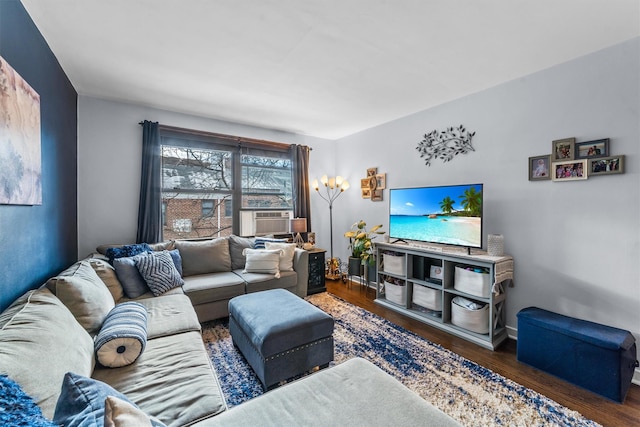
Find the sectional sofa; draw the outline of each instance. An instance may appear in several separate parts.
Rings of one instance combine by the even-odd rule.
[[[0,315],[0,378],[4,382],[14,382],[35,406],[42,420],[37,422],[24,403],[10,407],[30,414],[26,425],[49,425],[47,419],[73,426],[79,419],[91,425],[166,425],[170,426],[247,425],[296,425],[379,424],[459,425],[369,362],[356,360],[324,370],[270,392],[245,404],[228,410],[218,379],[202,341],[200,322],[225,315],[227,300],[240,293],[282,287],[303,296],[306,292],[305,252],[296,250],[297,261],[291,260],[299,270],[284,270],[278,274],[249,272],[250,259],[243,268],[233,254],[248,253],[233,244],[251,245],[256,243],[234,237],[193,242],[171,242],[153,246],[148,258],[164,259],[177,249],[183,273],[177,278],[181,285],[159,293],[155,283],[140,269],[149,286],[148,291],[134,298],[127,295],[128,284],[123,283],[106,256],[99,253],[77,262],[38,289],[28,291]],[[115,360],[124,362],[113,367],[104,366],[96,347],[108,324],[128,305],[142,308],[146,320],[145,337],[113,334],[112,340],[119,345],[111,350]],[[0,420],[17,422],[8,411],[0,411]],[[225,248],[229,248],[230,263],[225,264]],[[7,394],[0,403],[4,406],[11,397]],[[135,350],[134,357],[126,361],[131,349]],[[101,247],[99,252],[109,253],[108,247]],[[124,315],[124,331],[129,329]],[[226,271],[204,271],[212,268]],[[192,258],[196,254],[206,260]]]

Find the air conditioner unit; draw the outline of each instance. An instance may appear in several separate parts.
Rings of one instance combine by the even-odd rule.
[[[240,211],[240,236],[258,236],[270,234],[286,234],[290,233],[290,220],[293,216],[293,211]]]

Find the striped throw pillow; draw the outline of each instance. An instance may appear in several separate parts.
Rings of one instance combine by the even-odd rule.
[[[265,249],[265,242],[284,243],[285,243],[289,240],[285,238],[274,238],[260,237],[256,237],[255,240],[254,245],[254,249]]]
[[[112,368],[125,366],[135,362],[145,348],[147,340],[147,310],[142,304],[130,301],[121,303],[115,306],[106,317],[94,343],[94,348],[97,361],[103,366]]]

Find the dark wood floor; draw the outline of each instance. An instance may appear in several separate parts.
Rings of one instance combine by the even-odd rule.
[[[327,280],[327,291],[349,302],[379,315],[407,329],[460,355],[540,393],[573,410],[605,426],[640,426],[640,386],[632,384],[623,405],[616,403],[521,363],[516,360],[516,341],[508,340],[495,351],[488,350],[385,308],[374,303],[375,293],[373,289],[366,290],[355,283],[348,287],[340,281]]]

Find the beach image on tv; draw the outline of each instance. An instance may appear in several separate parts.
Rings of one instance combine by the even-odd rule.
[[[393,238],[475,247],[481,247],[482,241],[482,184],[467,185],[397,189],[392,189],[390,195],[390,216],[389,235]]]

